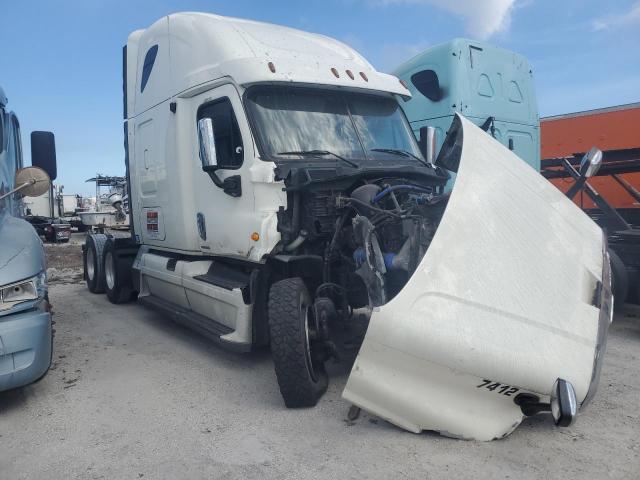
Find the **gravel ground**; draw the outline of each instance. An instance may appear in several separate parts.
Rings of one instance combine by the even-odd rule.
[[[56,327],[54,363],[48,375],[39,383],[0,395],[0,478],[23,479],[114,478],[130,479],[219,478],[381,478],[456,478],[567,479],[640,479],[640,308],[629,306],[619,313],[612,327],[599,391],[591,406],[570,429],[557,429],[546,415],[527,419],[509,438],[488,443],[453,440],[429,433],[413,435],[363,413],[354,423],[345,420],[349,405],[340,398],[349,367],[333,367],[330,389],[315,409],[291,411],[284,409],[268,352],[239,355],[225,352],[195,334],[134,303],[115,307],[104,296],[88,293],[70,260],[57,267],[74,270],[77,274],[52,282],[50,293],[55,312]]]
[[[73,283],[82,280],[82,270],[83,266],[82,257],[82,245],[85,238],[84,234],[73,233],[68,243],[55,244],[49,243],[44,243],[47,260],[47,276],[49,284],[64,283]]]

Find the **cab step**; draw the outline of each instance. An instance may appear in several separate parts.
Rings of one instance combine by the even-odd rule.
[[[243,344],[226,340],[221,337],[233,333],[233,329],[214,320],[171,303],[151,295],[138,297],[138,302],[145,306],[164,314],[168,316],[174,321],[204,336],[228,350],[238,352],[247,352],[251,350],[251,344]]]

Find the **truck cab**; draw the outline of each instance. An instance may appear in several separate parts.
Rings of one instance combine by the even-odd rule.
[[[53,136],[50,132],[32,132],[32,164],[47,168],[49,174],[39,167],[23,167],[23,160],[19,122],[15,113],[7,109],[8,100],[0,87],[0,392],[26,385],[43,377],[50,367],[52,352],[52,335],[50,306],[47,291],[45,257],[42,243],[32,225],[21,218],[23,214],[22,196],[35,196],[43,194],[50,188],[50,174],[55,178],[55,151]]]
[[[482,42],[459,38],[446,43],[434,46],[415,56],[395,69],[393,73],[404,81],[413,96],[401,104],[417,137],[419,137],[421,128],[430,126],[436,129],[437,149],[440,148],[455,114],[459,113],[487,131],[497,140],[538,171],[540,170],[540,144],[539,117],[531,67],[527,59],[522,55]]]
[[[93,293],[105,293],[112,303],[136,301],[169,315],[227,349],[242,352],[269,345],[283,402],[289,408],[314,407],[328,387],[327,362],[360,347],[343,395],[348,401],[409,430],[436,430],[446,435],[487,440],[509,434],[528,413],[551,411],[558,425],[568,425],[595,392],[610,317],[608,263],[600,229],[515,154],[458,112],[449,117],[438,158],[428,162],[399,103],[410,101],[411,93],[397,77],[378,72],[356,50],[328,37],[274,25],[201,13],[176,13],[130,35],[123,53],[125,159],[132,236],[93,234],[87,237],[84,260],[87,286]],[[451,193],[444,190],[452,174],[458,177]]]

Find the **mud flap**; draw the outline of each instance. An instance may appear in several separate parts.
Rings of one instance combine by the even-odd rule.
[[[592,381],[599,323],[598,295],[603,269],[603,236],[599,227],[564,195],[516,155],[462,116],[456,116],[437,161],[458,174],[446,211],[427,253],[402,291],[388,303],[375,310],[343,394],[344,399],[409,431],[433,430],[448,436],[470,439],[489,440],[509,435],[522,420],[522,412],[513,400],[519,393],[533,393],[547,401],[556,379],[563,378],[573,384],[579,402],[583,402]]]

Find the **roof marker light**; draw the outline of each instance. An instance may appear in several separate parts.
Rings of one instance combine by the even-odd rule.
[[[336,78],[339,78],[339,74],[336,68],[331,68],[331,71]]]
[[[350,79],[354,80],[354,75],[351,70],[346,70],[347,75],[351,78]]]
[[[276,73],[276,69],[274,63],[272,62],[268,62],[268,65],[269,69],[272,73]]]
[[[366,74],[363,72],[359,72],[360,75],[365,82],[368,82],[368,78]]]

